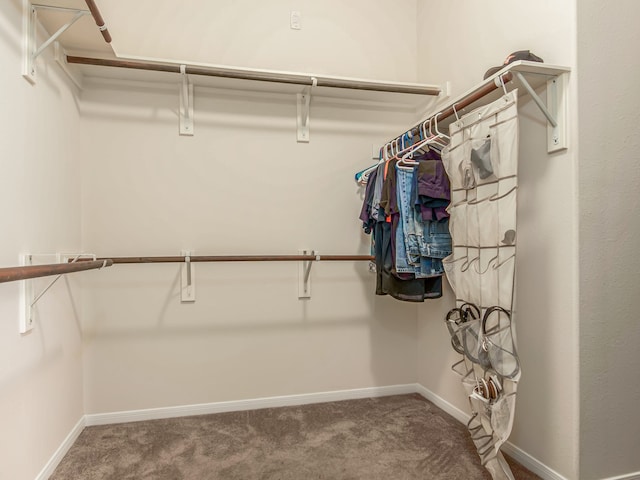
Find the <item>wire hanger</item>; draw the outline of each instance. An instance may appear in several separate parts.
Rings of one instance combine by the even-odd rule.
[[[438,113],[431,117],[428,121],[429,130],[428,141],[430,145],[440,150],[441,150],[449,144],[450,137],[439,130],[437,120],[438,116],[442,114],[442,112],[438,112]],[[434,126],[432,131],[432,121]]]
[[[385,144],[380,150],[379,162],[355,174],[355,179],[358,184],[363,185],[367,183],[369,175],[377,168],[380,163],[391,160],[397,160],[399,167],[407,170],[412,169],[420,163],[412,159],[415,151],[424,150],[428,151],[431,147],[439,151],[448,145],[450,137],[439,130],[438,126],[437,119],[443,112],[439,112],[425,121],[418,128],[419,140],[415,141],[413,132],[409,131],[394,139]],[[432,121],[434,126],[432,131]]]
[[[440,150],[449,144],[442,139],[444,138],[448,139],[449,137],[439,132],[435,135],[431,130],[431,123],[434,118],[433,116],[420,125],[419,128],[422,139],[419,143],[414,145],[412,152],[414,152],[419,149],[428,151],[430,147],[434,147],[436,150]]]
[[[413,167],[418,165],[418,162],[413,160],[413,153],[421,147],[421,142],[414,143],[410,144],[408,148],[403,149],[403,153],[399,160],[398,165],[400,168],[404,168],[408,170],[412,169]],[[408,133],[404,133],[403,137],[406,135],[408,138]]]
[[[387,160],[385,153],[389,144],[388,143],[381,147],[379,153],[379,158],[378,162],[360,171],[355,174],[355,180],[357,184],[362,185],[366,185],[368,182],[370,174],[377,169],[379,165]]]

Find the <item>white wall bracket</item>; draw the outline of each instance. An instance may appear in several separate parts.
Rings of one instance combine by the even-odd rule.
[[[193,107],[193,84],[190,83],[186,71],[186,65],[181,65],[180,70],[182,79],[182,83],[180,89],[179,127],[179,134],[185,136],[194,136]]]
[[[20,300],[19,323],[19,333],[24,334],[32,330],[34,325],[34,312],[32,308],[33,300],[33,282],[30,280],[22,280],[20,283]],[[32,255],[25,254],[20,256],[19,265],[24,266],[32,265]]]
[[[23,0],[23,29],[24,39],[23,77],[33,84],[36,82],[36,61],[39,55],[54,42],[77,21],[84,16],[92,14],[87,10],[81,10],[77,9],[33,4],[28,0]],[[39,46],[37,44],[37,33],[38,29],[37,18],[37,10],[54,10],[73,14],[72,18]]]
[[[311,92],[311,88],[317,86],[317,78],[312,76],[312,86],[304,89],[306,90],[302,93],[297,94],[297,139],[298,143],[308,143],[310,140],[310,112]]]
[[[307,249],[301,249],[299,251],[300,255],[311,255],[315,256],[315,260],[304,260],[299,263],[298,276],[298,299],[311,298],[311,288],[310,275],[313,261],[319,261],[320,257],[319,252]]]
[[[519,81],[525,88],[535,103],[548,120],[547,141],[548,153],[559,151],[567,148],[566,114],[567,110],[567,98],[565,94],[565,90],[566,75],[555,76],[547,81],[547,106],[537,94],[525,78],[520,72],[516,71],[515,74]]]
[[[193,252],[191,251],[182,251],[181,254],[185,259],[184,263],[181,266],[181,282],[180,286],[181,298],[181,303],[192,303],[196,301],[195,288],[195,268],[191,259]]]
[[[63,275],[58,275],[45,286],[37,295],[34,284],[35,279],[22,280],[20,287],[20,305],[19,332],[22,334],[28,333],[34,326],[36,313],[34,308],[36,304],[40,299]],[[37,264],[42,262],[47,263],[66,263],[76,261],[82,258],[96,259],[96,254],[70,254],[58,253],[56,254],[24,254],[20,255],[19,264],[22,266],[28,266]]]
[[[564,150],[568,148],[568,133],[567,129],[568,109],[567,86],[568,74],[563,74],[547,80],[547,104],[550,112],[556,120],[557,124],[554,126],[549,123],[547,127],[547,141],[548,153]]]

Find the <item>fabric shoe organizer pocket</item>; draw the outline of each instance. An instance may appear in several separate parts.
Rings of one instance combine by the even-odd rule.
[[[477,185],[517,175],[518,141],[518,129],[517,106],[513,98],[504,97],[504,107],[488,114],[485,118],[465,127],[463,131],[464,141],[469,146],[464,150],[465,158],[459,161],[460,165],[471,166],[473,170],[473,178]]]
[[[468,299],[470,287],[469,283],[463,278],[462,269],[468,262],[466,255],[466,248],[462,248],[454,247],[454,253],[443,259],[443,266],[447,280],[449,283],[457,299],[462,300]]]
[[[493,379],[478,378],[469,398],[472,411],[472,415],[467,425],[480,456],[483,464],[497,454],[499,448],[508,438],[512,428],[514,419],[516,395],[515,391],[516,385],[513,381],[506,387],[509,391],[501,391],[496,398],[490,398],[483,390]]]
[[[479,257],[470,263],[467,275],[471,282],[477,282],[476,285],[479,290],[480,305],[484,308],[491,306],[501,306],[510,310],[512,303],[515,260],[515,248],[511,247],[507,248],[501,247],[499,248],[484,248],[479,250]]]
[[[495,122],[489,125],[491,141],[491,161],[495,177],[500,179],[515,176],[517,175],[518,141],[518,130],[517,107],[513,104],[495,115]]]
[[[443,163],[451,182],[451,189],[463,188],[470,189],[479,184],[490,182],[503,178],[517,175],[518,141],[517,89],[506,95],[503,99],[492,104],[475,115],[470,115],[465,119],[453,123],[449,128],[451,137],[450,144],[442,152]]]
[[[503,393],[490,405],[490,423],[493,434],[497,441],[498,446],[503,444],[508,438],[512,428],[515,411],[515,403],[516,397],[515,393]]]
[[[455,294],[457,300],[481,305],[480,290],[477,286],[478,276],[472,266],[477,260],[479,250],[470,248],[458,247],[454,247],[454,253],[442,260],[446,276]],[[464,254],[457,253],[464,250]],[[467,256],[472,254],[472,257]],[[457,254],[459,255],[456,259]]]
[[[492,430],[490,416],[487,411],[488,407],[488,401],[483,400],[472,394],[469,398],[472,414],[467,424],[467,428],[473,441],[481,460],[482,465],[496,456],[495,439]]]
[[[476,180],[471,160],[471,142],[467,139],[463,140],[464,135],[464,131],[460,131],[452,136],[450,145],[444,148],[442,152],[442,161],[450,181],[450,187],[452,191],[457,190],[467,190],[476,187]]]
[[[470,127],[469,132],[470,138],[467,140],[468,146],[464,153],[468,155],[461,164],[471,167],[473,171],[472,175],[476,185],[492,182],[496,181],[499,177],[498,173],[499,155],[499,148],[497,143],[496,132],[488,122],[481,122]]]
[[[502,378],[516,381],[520,375],[520,368],[519,359],[516,351],[510,311],[498,306],[494,306],[487,309],[484,314],[481,323],[481,348],[487,355],[490,368],[494,371]]]
[[[516,174],[500,162],[501,158],[508,159],[506,151],[508,147],[506,139],[510,138],[504,131],[510,125],[499,121],[501,114],[497,113],[494,118],[489,117],[466,128],[465,141],[469,146],[462,151],[469,156],[464,158],[460,164],[470,166],[473,170],[473,177],[477,186],[487,183],[492,183],[505,176],[510,176]]]
[[[517,164],[511,160],[515,158],[513,150],[518,143],[513,141],[513,133],[508,130],[517,129],[516,118],[504,122],[491,125],[487,123],[481,123],[471,128],[472,136],[468,142],[469,147],[462,151],[470,156],[462,161],[461,165],[470,166],[473,170],[473,178],[476,186],[503,178],[513,177],[517,175]]]
[[[467,245],[482,247],[493,247],[501,245],[514,245],[516,238],[516,213],[517,187],[510,182],[500,182],[495,184],[479,187],[477,191],[477,199],[468,201],[465,209],[467,232]],[[512,186],[505,193],[501,194],[500,190],[505,190],[506,186]]]
[[[447,313],[445,320],[446,325],[451,337],[451,344],[455,351],[464,355],[464,337],[466,328],[474,322],[480,322],[480,309],[475,305],[471,303],[462,303],[460,306],[452,309]]]
[[[464,246],[469,245],[468,234],[468,226],[467,222],[468,216],[467,212],[468,208],[467,201],[467,190],[455,190],[451,192],[451,204],[446,208],[450,216],[449,223],[449,228],[452,240],[455,245],[460,245]]]
[[[516,262],[515,247],[500,247],[498,250],[498,260],[492,268],[497,278],[497,288],[488,295],[488,304],[500,306],[510,310],[513,305],[514,284],[515,276],[515,266]],[[494,295],[497,294],[497,299]]]
[[[475,364],[478,365],[484,369],[487,369],[491,367],[490,359],[487,351],[484,347],[482,336],[482,320],[478,319],[469,319],[466,323],[464,330],[462,332],[462,344],[465,357]]]

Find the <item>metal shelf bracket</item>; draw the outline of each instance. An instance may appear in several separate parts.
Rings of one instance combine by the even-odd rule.
[[[551,78],[547,81],[547,106],[541,99],[531,86],[522,73],[516,71],[515,74],[519,81],[525,88],[535,103],[545,116],[548,122],[547,137],[547,152],[551,153],[563,150],[568,148],[567,139],[567,130],[566,126],[567,112],[566,79],[566,74],[555,76]]]
[[[194,97],[193,85],[189,81],[188,75],[186,73],[186,65],[181,65],[180,70],[182,79],[182,83],[180,89],[180,99],[179,122],[179,134],[185,136],[194,136],[194,127],[193,116],[194,112],[193,107],[193,95]]]
[[[304,92],[297,94],[297,139],[298,143],[308,143],[310,140],[310,127],[309,129],[310,116],[311,89],[317,85],[317,78],[312,76],[312,86],[304,89]]]
[[[39,293],[35,293],[34,283],[35,279],[25,280],[21,280],[20,291],[20,305],[19,328],[19,333],[25,334],[33,329],[36,315],[35,306],[40,299],[62,276],[62,274],[57,276],[46,285]],[[20,255],[19,264],[22,266],[30,266],[45,261],[53,261],[56,263],[62,263],[73,262],[82,259],[87,259],[96,260],[96,254],[70,254],[58,253],[56,254],[24,254]]]
[[[192,303],[196,301],[195,288],[195,268],[191,259],[192,251],[182,251],[181,254],[184,258],[184,262],[181,266],[181,286],[180,284],[181,300],[182,303]]]
[[[23,43],[24,58],[23,59],[23,77],[33,84],[36,84],[36,61],[39,56],[67,30],[82,17],[87,15],[91,15],[90,11],[70,8],[48,6],[44,5],[32,4],[30,0],[23,0],[23,32],[24,36]],[[38,29],[37,16],[37,11],[40,10],[53,10],[73,14],[72,18],[39,46],[37,44],[37,33]]]
[[[313,261],[320,261],[320,254],[316,251],[305,249],[300,249],[299,252],[302,255],[311,255],[315,256],[315,260],[304,260],[299,263],[298,288],[298,298],[300,299],[311,298],[311,292],[310,275]]]
[[[567,74],[563,74],[552,78],[547,81],[547,102],[550,112],[556,120],[556,125],[548,124],[547,129],[547,141],[548,153],[564,150],[568,148],[568,134],[567,123],[568,115]]]

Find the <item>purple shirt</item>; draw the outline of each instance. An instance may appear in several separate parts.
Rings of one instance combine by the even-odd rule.
[[[413,193],[414,205],[419,207],[423,220],[440,220],[449,216],[446,208],[450,201],[450,183],[443,164],[441,160],[421,160],[417,168],[417,173],[415,177],[414,189]]]

